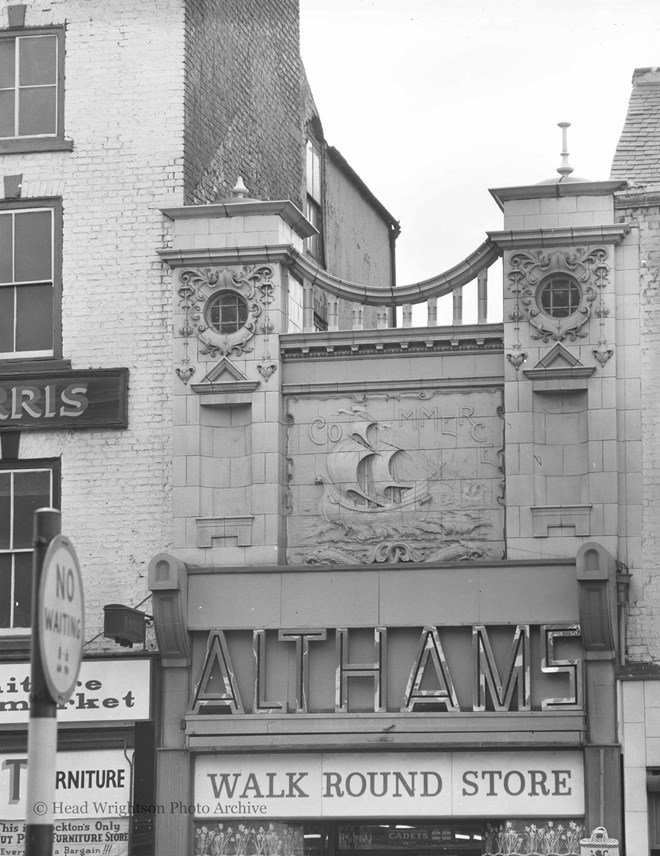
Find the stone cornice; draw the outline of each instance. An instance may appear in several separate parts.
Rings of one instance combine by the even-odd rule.
[[[502,211],[506,202],[513,200],[544,198],[556,198],[574,196],[601,196],[610,195],[626,186],[626,180],[608,180],[606,181],[571,181],[563,183],[559,181],[546,184],[539,184],[490,189],[489,191]]]
[[[419,392],[433,390],[472,391],[476,389],[497,388],[503,387],[504,381],[503,374],[493,377],[448,378],[436,379],[418,379],[356,382],[347,382],[339,384],[327,383],[308,384],[304,383],[283,383],[282,388],[282,394],[296,397],[329,395],[330,396],[380,392],[385,393],[395,393],[407,391]]]
[[[442,327],[408,328],[396,328],[304,333],[288,333],[280,336],[280,351],[282,360],[345,358],[356,357],[381,359],[388,356],[403,354],[413,356],[418,354],[439,353],[450,355],[456,353],[503,353],[503,324],[483,324]]]
[[[173,268],[190,267],[223,266],[266,263],[281,264],[291,268],[299,254],[289,243],[280,245],[210,248],[161,249],[157,251],[160,258]]]
[[[490,240],[500,251],[529,248],[600,244],[618,244],[630,232],[630,227],[625,224],[607,224],[598,226],[582,226],[525,230],[513,230],[489,232],[488,236]]]
[[[301,238],[307,238],[318,234],[318,230],[307,220],[301,211],[289,200],[264,201],[244,199],[209,204],[174,207],[161,209],[162,214],[173,220],[184,219],[227,218],[257,216],[279,216],[296,231]]]

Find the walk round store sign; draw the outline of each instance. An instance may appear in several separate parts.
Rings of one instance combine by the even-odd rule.
[[[84,600],[81,575],[75,550],[67,537],[59,535],[52,539],[43,562],[38,604],[38,628],[40,653],[45,681],[53,700],[59,704],[66,702],[71,696],[76,685],[82,659],[84,635]]]

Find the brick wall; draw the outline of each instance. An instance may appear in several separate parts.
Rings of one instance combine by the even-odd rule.
[[[186,7],[187,38],[186,43],[185,150],[186,155],[185,186],[187,203],[199,203],[227,197],[238,176],[242,176],[251,196],[261,199],[290,199],[300,207],[304,164],[302,86],[303,74],[299,51],[298,0],[226,0],[188,0]]]
[[[66,23],[65,137],[73,140],[73,152],[0,155],[2,175],[23,174],[23,197],[59,194],[63,201],[63,356],[77,369],[125,366],[130,369],[129,428],[123,431],[25,432],[21,438],[20,458],[61,457],[63,529],[77,546],[86,587],[87,638],[99,633],[102,605],[109,602],[136,603],[147,595],[146,570],[150,558],[171,542],[170,473],[172,359],[170,274],[164,272],[155,250],[162,246],[168,226],[159,208],[182,202],[183,110],[183,8],[179,0],[36,0],[27,5],[26,27]],[[7,27],[7,0],[0,0],[0,27]]]

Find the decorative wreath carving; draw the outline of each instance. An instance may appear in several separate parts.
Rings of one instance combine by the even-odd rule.
[[[186,339],[195,335],[201,344],[200,353],[214,358],[218,356],[236,357],[253,350],[250,344],[257,331],[257,320],[273,299],[274,285],[272,281],[273,269],[270,265],[246,266],[238,268],[210,268],[184,269],[179,274],[180,286],[178,292],[185,317],[184,325],[178,332]],[[206,307],[218,293],[235,290],[245,301],[248,308],[248,318],[241,328],[232,333],[222,333],[209,326],[206,320]]]
[[[574,342],[578,337],[584,337],[588,334],[583,328],[594,314],[601,317],[609,311],[603,303],[602,292],[608,283],[609,267],[607,263],[608,251],[602,247],[593,248],[577,247],[570,250],[557,249],[514,253],[510,259],[509,288],[516,297],[516,306],[510,317],[517,323],[526,317],[533,330],[531,334],[532,339],[540,339],[546,343],[552,339],[559,341],[567,339]],[[557,274],[566,276],[576,282],[580,290],[579,305],[569,316],[559,317],[548,315],[540,306],[539,293],[545,282]],[[594,312],[594,302],[598,296],[599,301]]]

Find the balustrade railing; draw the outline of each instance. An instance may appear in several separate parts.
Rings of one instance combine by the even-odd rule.
[[[488,239],[478,249],[457,265],[445,272],[418,283],[390,288],[362,285],[343,280],[317,267],[308,257],[301,254],[294,261],[292,271],[302,284],[302,332],[312,332],[316,330],[314,290],[319,289],[324,292],[327,302],[327,327],[329,331],[340,331],[340,301],[347,301],[352,309],[348,326],[355,330],[365,329],[365,315],[370,318],[369,328],[384,329],[394,326],[395,310],[400,309],[401,327],[424,326],[419,320],[421,311],[416,311],[417,325],[413,320],[413,307],[425,303],[427,307],[426,326],[438,326],[438,298],[451,294],[453,303],[452,324],[459,327],[463,322],[463,288],[476,280],[477,296],[477,324],[488,324],[488,270],[500,257],[500,250]],[[374,311],[365,313],[365,307],[373,307]]]

